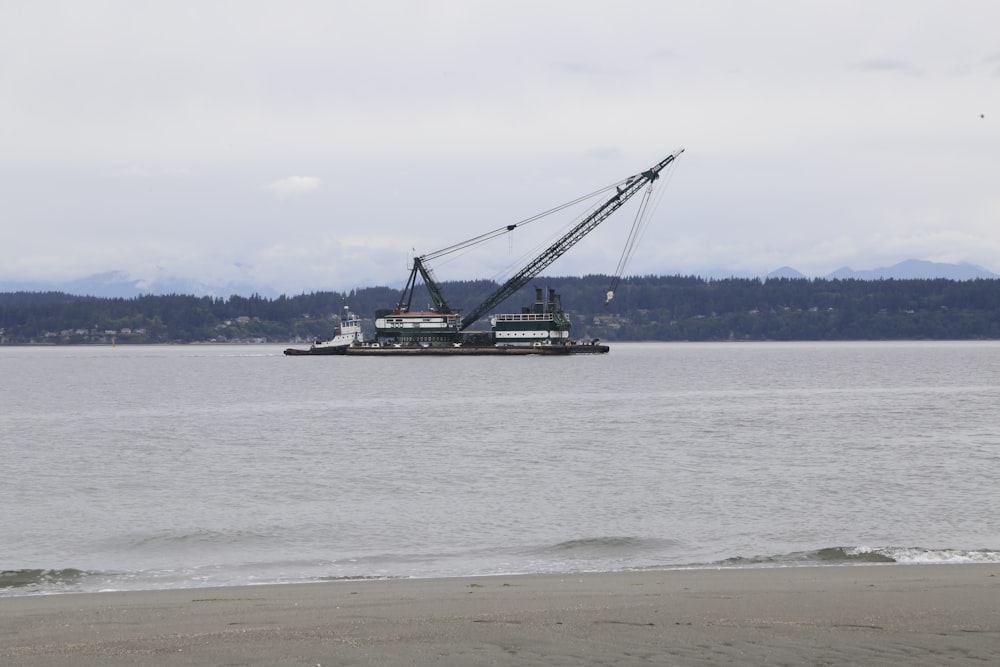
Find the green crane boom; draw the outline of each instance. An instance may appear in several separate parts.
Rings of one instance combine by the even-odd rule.
[[[465,330],[493,308],[511,296],[555,261],[605,220],[648,184],[659,178],[660,172],[676,159],[683,152],[682,148],[662,160],[648,170],[627,179],[614,195],[505,282],[478,306],[462,319],[459,330]],[[428,276],[424,274],[425,281],[431,294],[440,296],[440,290],[427,281]],[[441,298],[439,305],[444,303]]]

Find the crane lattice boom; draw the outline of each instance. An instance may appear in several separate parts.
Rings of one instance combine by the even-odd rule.
[[[630,198],[659,177],[660,172],[676,159],[683,152],[683,148],[665,158],[649,169],[626,180],[623,186],[619,186],[615,194],[515,274],[461,320],[460,330],[465,330],[490,310],[512,295],[544,270],[627,202]],[[428,286],[432,294],[436,291]]]

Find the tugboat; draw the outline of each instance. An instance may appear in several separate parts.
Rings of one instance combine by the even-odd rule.
[[[335,316],[336,320],[333,337],[327,340],[317,340],[307,351],[288,347],[283,354],[290,356],[343,354],[348,347],[364,343],[364,337],[361,324],[361,319],[345,306],[345,313],[343,317]]]

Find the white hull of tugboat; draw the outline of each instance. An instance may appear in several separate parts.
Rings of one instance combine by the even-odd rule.
[[[355,315],[348,313],[335,329],[333,338],[323,341],[317,341],[307,350],[289,348],[284,351],[284,355],[293,356],[322,355],[330,355],[343,354],[350,346],[364,344],[364,338],[361,326],[361,320]]]

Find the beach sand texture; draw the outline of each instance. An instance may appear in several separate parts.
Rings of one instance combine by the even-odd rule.
[[[628,572],[603,574],[537,575],[419,580],[338,581],[318,584],[14,597],[0,599],[0,665],[139,665],[964,665],[1000,663],[1000,565],[896,565]]]

